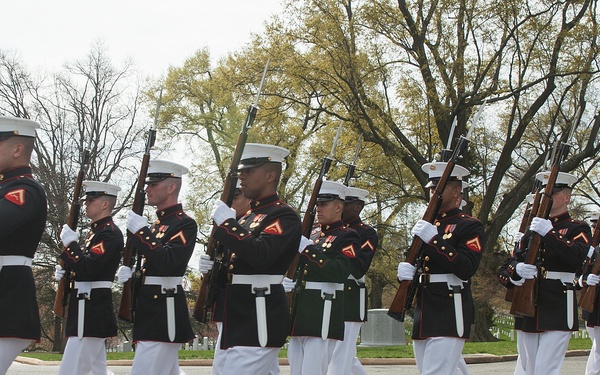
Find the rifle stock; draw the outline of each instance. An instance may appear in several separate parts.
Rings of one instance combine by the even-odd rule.
[[[536,294],[535,292],[536,280],[535,278],[525,280],[523,285],[515,287],[510,313],[519,316],[524,316],[535,317]],[[561,142],[558,146],[549,177],[541,199],[540,206],[537,212],[536,217],[547,219],[549,216],[552,203],[552,195],[559,171],[561,161],[568,153],[569,146],[565,143]],[[537,260],[542,241],[542,236],[535,231],[531,237],[525,260],[525,264],[536,265]]]
[[[72,230],[76,230],[77,228],[81,205],[80,200],[82,189],[83,181],[85,177],[85,169],[89,162],[89,150],[84,150],[82,161],[74,187],[73,198],[70,208],[67,224]],[[64,277],[59,281],[56,293],[53,309],[55,315],[61,317],[65,317],[65,308],[68,303],[68,299],[71,287],[71,271],[69,267],[65,268],[65,263],[61,258],[58,263],[65,271]]]
[[[141,279],[141,271],[138,263],[136,266],[137,252],[133,246],[131,240],[132,236],[128,230],[126,243],[123,252],[123,265],[132,268],[134,265],[137,268],[131,278],[124,283],[118,311],[118,317],[127,322],[133,322],[135,310],[136,292],[140,285]],[[155,143],[158,120],[159,110],[161,105],[162,93],[162,89],[160,90],[153,127],[149,131],[145,149],[136,186],[133,203],[131,210],[138,215],[142,215],[144,210],[145,202],[145,180],[149,165],[150,159],[150,152]]]
[[[198,321],[203,323],[207,322],[212,312],[214,301],[214,296],[218,285],[219,275],[225,271],[221,258],[224,251],[222,245],[218,243],[215,238],[215,234],[217,227],[213,222],[213,227],[207,245],[206,252],[210,257],[213,262],[212,268],[202,279],[193,311],[192,316]],[[247,139],[248,131],[253,125],[257,113],[259,100],[269,65],[270,59],[268,59],[264,69],[260,83],[254,103],[248,107],[247,115],[237,139],[236,145],[224,183],[224,187],[220,199],[231,207],[238,177],[238,166],[240,162]]]
[[[589,312],[593,311],[596,299],[597,291],[597,285],[592,286],[584,285],[580,295],[579,306],[583,309]],[[597,223],[593,233],[591,247],[597,248],[600,243],[600,230]],[[596,258],[590,272],[598,275],[600,272],[600,260]]]

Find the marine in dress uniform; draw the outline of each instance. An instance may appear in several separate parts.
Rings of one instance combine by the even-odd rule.
[[[374,228],[362,222],[360,214],[364,206],[368,191],[364,189],[349,187],[349,192],[345,198],[345,205],[342,219],[347,227],[355,230],[359,234],[361,245],[360,250],[355,258],[352,272],[344,283],[344,341],[334,341],[327,375],[344,375],[349,374],[358,375],[367,374],[356,356],[356,343],[361,326],[367,319],[367,294],[365,282],[365,275],[371,264],[378,242],[377,234]]]
[[[16,356],[33,341],[40,341],[40,322],[33,274],[31,268],[32,261],[45,227],[47,212],[46,195],[41,185],[33,179],[29,163],[36,135],[36,129],[40,127],[36,122],[18,118],[0,116],[0,299],[0,374],[4,374]]]
[[[499,272],[499,278],[507,287],[523,285],[524,280],[536,277],[537,301],[535,317],[515,317],[515,326],[522,338],[518,346],[521,368],[516,369],[516,373],[553,375],[560,373],[571,332],[578,330],[577,304],[574,288],[576,273],[580,271],[590,246],[591,230],[587,223],[570,218],[567,208],[571,195],[572,186],[578,180],[574,175],[560,172],[556,181],[552,197],[553,201],[549,219],[533,218],[530,226],[521,240],[519,249],[509,261]],[[542,245],[536,266],[524,263],[527,253],[527,245],[534,232],[542,236]],[[536,177],[545,187],[550,172],[539,172]]]
[[[417,262],[420,275],[416,293],[416,302],[412,335],[415,358],[421,374],[453,374],[459,366],[464,341],[469,338],[471,325],[474,321],[474,307],[469,279],[475,274],[481,259],[481,252],[484,245],[484,227],[479,220],[464,213],[459,209],[462,199],[463,178],[468,175],[468,170],[455,164],[450,180],[443,191],[441,206],[433,224],[420,219],[410,232],[424,241],[421,255]],[[446,162],[433,162],[422,165],[422,170],[429,174],[429,182],[426,186],[433,192],[447,164]],[[401,262],[398,267],[398,280],[412,280],[416,270],[415,266],[406,262]]]
[[[197,231],[197,223],[184,212],[178,198],[182,183],[182,176],[188,172],[188,168],[173,162],[162,160],[152,160],[149,164],[146,190],[148,205],[156,206],[157,220],[148,228],[147,219],[130,211],[127,217],[127,227],[132,236],[131,241],[141,257],[142,284],[136,302],[136,312],[133,330],[133,338],[136,348],[131,374],[179,375],[178,352],[181,344],[193,340],[195,336],[191,327],[186,299],[181,283],[194,248]],[[121,266],[118,273],[119,282],[126,282],[133,272],[129,267]]]
[[[217,285],[212,309],[211,320],[217,326],[218,335],[214,351],[212,370],[212,375],[218,375],[223,374],[223,370],[225,363],[225,352],[220,349],[222,333],[222,324],[224,317],[225,280],[221,280]],[[238,220],[250,210],[250,204],[251,200],[243,195],[240,188],[240,179],[237,182],[231,207],[236,211],[236,220]],[[207,254],[201,254],[199,264],[199,271],[203,274],[208,273],[212,268],[213,262]],[[225,262],[229,258],[228,254],[223,256]]]
[[[282,161],[290,153],[286,149],[271,145],[251,143],[245,145],[238,168],[242,194],[251,199],[250,210],[237,222],[234,210],[221,201],[216,202],[212,217],[217,227],[215,238],[229,250],[229,258],[226,263],[228,281],[225,291],[223,330],[221,340],[221,349],[226,352],[223,373],[229,374],[246,373],[262,374],[279,373],[277,356],[287,337],[290,325],[287,297],[281,284],[283,276],[294,259],[301,235],[301,222],[294,209],[281,200],[276,193],[282,169]]]
[[[107,375],[105,338],[117,336],[117,326],[113,308],[112,293],[111,289],[116,272],[119,265],[124,244],[122,231],[114,224],[111,214],[115,206],[120,187],[99,181],[84,181],[86,216],[92,220],[91,228],[86,238],[84,250],[78,245],[79,233],[65,224],[61,233],[61,241],[64,247],[60,257],[73,272],[70,280],[75,282],[70,295],[66,328],[67,343],[59,370],[59,375]],[[58,282],[64,276],[65,271],[57,264],[55,276]]]
[[[355,260],[361,248],[360,237],[356,231],[345,226],[342,220],[345,198],[349,190],[345,185],[331,181],[323,181],[317,197],[316,214],[321,227],[319,238],[315,242],[302,236],[298,250],[301,255],[297,272],[297,285],[293,309],[291,336],[288,351],[291,375],[310,374],[326,374],[329,361],[328,348],[333,345],[333,340],[344,340],[344,284],[354,267]]]

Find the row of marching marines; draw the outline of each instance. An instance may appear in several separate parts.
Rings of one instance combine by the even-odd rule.
[[[219,251],[200,255],[199,271],[205,275],[203,285],[212,284],[202,309],[217,326],[219,334],[212,367],[213,374],[279,374],[278,353],[287,342],[291,374],[366,374],[356,356],[356,341],[367,311],[365,278],[378,244],[377,232],[359,218],[369,191],[321,178],[313,185],[314,209],[301,220],[295,209],[277,197],[277,189],[288,150],[274,145],[245,143],[236,167],[236,187],[227,199],[218,200],[211,215],[215,225],[211,236],[219,245]],[[121,187],[101,181],[81,181],[85,214],[91,223],[85,241],[81,241],[76,222],[65,224],[59,236],[63,249],[54,275],[57,281],[69,280],[66,328],[67,342],[59,374],[106,374],[105,338],[117,336],[111,289],[115,280],[126,285],[135,279],[131,304],[135,350],[131,374],[180,374],[177,349],[194,338],[184,291],[181,284],[196,243],[197,223],[185,213],[178,197],[187,168],[175,162],[149,159],[142,180],[146,203],[156,208],[156,219],[150,222],[136,207],[127,213],[125,237],[111,217]],[[571,332],[579,329],[575,290],[582,286],[591,302],[586,323],[595,341],[594,327],[600,321],[595,288],[599,281],[590,226],[569,216],[568,208],[575,176],[554,169],[537,174],[538,189],[529,202],[512,255],[499,270],[498,279],[507,289],[518,332],[518,359],[515,374],[559,374]],[[483,223],[461,211],[469,170],[455,163],[460,150],[448,159],[425,164],[431,198],[425,216],[412,227],[413,245],[397,269],[400,287],[388,314],[401,321],[414,301],[412,341],[417,365],[421,374],[469,373],[461,354],[475,317],[470,281],[479,265],[485,242]],[[47,205],[44,187],[33,178],[30,162],[38,125],[35,121],[0,116],[0,374],[5,374],[15,357],[33,341],[40,340],[40,325],[32,261],[46,225]],[[588,374],[599,374],[600,353],[591,352]],[[123,253],[128,247],[135,249],[135,262]]]

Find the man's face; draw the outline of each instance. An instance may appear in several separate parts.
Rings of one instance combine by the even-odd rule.
[[[15,150],[14,149],[14,140],[10,138],[5,138],[0,140],[0,171],[3,171],[13,167],[14,155]]]
[[[105,200],[100,196],[86,196],[85,201],[85,212],[86,216],[94,221],[101,218],[97,217],[102,213],[102,205]]]
[[[341,219],[343,210],[343,203],[339,200],[336,199],[328,201],[322,202],[317,202],[316,207],[316,211],[318,222],[323,225],[333,224]]]
[[[251,168],[246,168],[241,170],[239,175],[240,185],[240,189],[245,197],[249,199],[256,199],[261,198],[261,195],[264,191],[267,184],[267,173],[266,169],[262,166],[259,166]]]
[[[162,203],[166,201],[169,195],[168,191],[171,184],[167,179],[160,181],[156,182],[152,182],[148,184],[145,190],[146,192],[148,205],[154,206],[158,206]]]
[[[242,193],[241,193],[234,195],[234,196],[231,207],[232,208],[236,211],[236,216],[239,217],[244,215],[250,208],[250,199],[246,198]]]
[[[554,216],[567,212],[567,207],[571,197],[571,189],[567,188],[554,188],[552,195],[552,200],[551,215]]]

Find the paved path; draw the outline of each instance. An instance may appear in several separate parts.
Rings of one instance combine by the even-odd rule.
[[[472,363],[468,365],[471,375],[485,375],[494,374],[498,375],[507,374],[512,374],[514,370],[515,361],[502,361],[504,362],[481,363]],[[373,364],[364,366],[368,375],[419,375],[418,370],[414,364],[400,365]],[[36,365],[14,362],[12,366],[8,369],[7,375],[36,375],[57,374],[58,370],[58,365]],[[579,356],[567,357],[564,362],[561,375],[579,375],[584,374],[587,356],[583,355],[577,355]],[[211,366],[181,366],[182,370],[188,375],[211,375]],[[117,375],[125,375],[130,373],[131,366],[109,366],[109,369]],[[281,366],[281,375],[290,375],[289,366]]]

